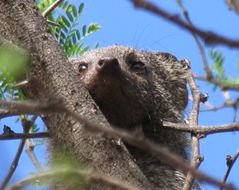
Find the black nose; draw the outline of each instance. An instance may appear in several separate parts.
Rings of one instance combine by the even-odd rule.
[[[98,62],[97,66],[97,70],[101,72],[110,72],[108,73],[116,72],[120,70],[119,63],[117,59],[113,57],[103,57],[105,58],[101,58]]]

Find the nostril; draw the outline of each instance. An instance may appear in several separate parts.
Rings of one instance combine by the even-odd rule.
[[[104,59],[100,59],[98,63],[98,66],[102,67],[104,65],[105,61]]]
[[[105,58],[101,58],[98,62],[97,69],[103,71],[114,71],[118,69],[119,67],[119,63],[117,59],[113,57],[103,57]]]
[[[106,60],[104,59],[100,59],[98,63],[98,65],[99,67],[103,67],[105,64]]]

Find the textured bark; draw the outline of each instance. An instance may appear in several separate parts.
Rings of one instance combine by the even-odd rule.
[[[31,57],[29,77],[30,84],[26,93],[27,97],[40,101],[45,101],[51,98],[61,98],[66,106],[70,109],[82,115],[86,118],[101,125],[110,126],[91,98],[87,91],[83,88],[78,76],[77,76],[57,43],[52,37],[47,28],[47,23],[36,8],[32,0],[0,0],[0,33],[1,37],[19,44],[26,48]],[[82,161],[93,167],[97,172],[114,177],[142,189],[150,189],[150,185],[145,177],[131,158],[123,145],[117,145],[116,141],[111,139],[106,138],[103,134],[91,134],[84,129],[80,123],[77,123],[65,115],[49,114],[44,117],[45,124],[46,123],[55,145],[65,148]],[[99,185],[95,185],[93,189],[107,189]]]

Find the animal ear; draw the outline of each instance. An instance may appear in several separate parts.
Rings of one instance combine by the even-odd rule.
[[[176,107],[177,107],[181,110],[182,110],[187,106],[188,98],[187,84],[186,77],[186,72],[185,65],[180,61],[173,55],[169,53],[163,52],[158,52],[154,53],[157,57],[157,59],[161,61],[165,76],[165,81],[167,89],[170,93],[172,96],[173,101]]]
[[[165,52],[155,52],[154,54],[161,60],[166,62],[169,63],[175,62],[178,61],[176,57],[176,56],[173,55],[169,53]]]

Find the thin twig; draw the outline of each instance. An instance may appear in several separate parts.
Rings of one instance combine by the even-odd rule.
[[[190,90],[192,94],[193,103],[191,112],[189,118],[189,123],[193,126],[197,125],[198,123],[198,117],[200,104],[200,100],[201,94],[194,80],[193,75],[193,74],[190,68],[190,64],[189,60],[185,59],[184,60],[185,64],[189,65],[189,68],[187,74],[187,79],[190,89]]]
[[[204,70],[208,78],[210,78],[212,75],[212,73],[209,67],[204,49],[200,41],[195,33],[191,32],[194,39],[198,47],[202,60],[203,66],[204,66]],[[177,2],[185,18],[190,25],[193,26],[193,24],[191,20],[187,11],[180,0],[177,0]]]
[[[4,190],[10,180],[16,169],[18,165],[18,162],[22,153],[25,143],[26,139],[22,139],[18,147],[17,153],[16,154],[12,162],[9,170],[0,187],[0,189]],[[24,129],[24,133],[27,134],[29,130],[29,128],[22,128]]]
[[[166,122],[163,122],[163,126],[169,128],[175,129],[181,131],[192,133],[205,136],[208,135],[217,133],[230,132],[235,131],[239,131],[239,122],[230,123],[230,124],[219,125],[215,125],[207,126],[201,125],[191,126],[187,124],[176,123],[168,122],[164,121]]]
[[[14,87],[21,87],[26,86],[30,83],[29,82],[28,80],[25,80],[21,81],[16,84],[14,84]]]
[[[34,151],[35,146],[30,139],[26,139],[25,146],[26,146],[26,150],[27,154],[31,160],[33,164],[39,171],[43,171],[43,168],[37,158]],[[37,117],[35,114],[31,119],[32,124],[35,124],[35,122],[37,118]]]
[[[49,183],[49,179],[55,180],[54,179],[55,176],[70,176],[77,179],[82,179],[82,181],[78,181],[79,184],[84,183],[84,179],[86,179],[90,181],[99,182],[106,184],[110,187],[113,187],[114,189],[127,190],[137,190],[136,188],[131,185],[108,176],[105,176],[101,174],[100,175],[89,171],[80,170],[72,169],[56,169],[58,170],[40,172],[40,173],[33,175],[19,181],[10,187],[8,190],[19,190],[23,188],[23,187],[36,180],[47,180]],[[65,182],[67,183],[67,179]]]
[[[18,164],[18,162],[20,158],[25,142],[25,139],[22,139],[18,147],[18,149],[13,161],[12,162],[9,170],[0,187],[0,189],[3,189],[1,190],[5,189],[5,188],[10,180],[14,172],[15,171]]]
[[[41,132],[37,133],[18,133],[4,134],[0,135],[0,140],[10,140],[21,139],[36,138],[49,138],[50,136],[51,135],[47,132]]]
[[[163,18],[173,23],[174,23],[180,27],[189,31],[195,34],[196,34],[208,44],[219,44],[226,45],[230,47],[238,48],[239,46],[239,40],[231,39],[221,35],[215,33],[210,31],[205,31],[196,26],[192,26],[186,22],[182,20],[176,15],[171,14],[164,10],[149,2],[150,1],[140,0],[130,0],[135,6],[136,7],[143,9],[162,17]]]
[[[49,20],[47,20],[47,23],[54,26],[61,28],[62,26],[59,24],[53,21]]]
[[[193,101],[192,108],[189,118],[188,117],[189,125],[190,127],[199,125],[198,124],[198,118],[201,99],[201,94],[194,80],[193,75],[193,74],[190,68],[190,64],[189,60],[185,59],[183,60],[188,69],[187,72],[187,79],[190,89],[192,96]],[[192,133],[192,151],[191,166],[196,169],[198,168],[202,160],[200,154],[200,152],[199,139],[197,134]],[[188,172],[186,177],[184,185],[183,190],[190,190],[193,184],[194,179],[194,175],[192,173]]]
[[[229,9],[233,9],[238,15],[239,13],[239,1],[237,0],[224,0],[227,4],[229,7]]]
[[[48,7],[42,14],[43,17],[46,18],[59,4],[64,0],[56,0],[53,4]]]
[[[222,104],[215,106],[210,105],[206,105],[207,107],[207,109],[201,110],[200,110],[201,112],[206,111],[216,111],[220,109],[229,107],[233,107],[233,108],[238,106],[239,104],[239,97],[234,100],[228,99],[230,100],[225,100]]]
[[[227,168],[226,170],[222,181],[224,182],[222,183],[226,183],[227,180],[231,170],[234,164],[238,158],[239,156],[239,149],[238,149],[234,156],[231,158],[232,157],[227,158]],[[223,190],[223,189],[221,186],[219,190]]]
[[[27,139],[27,141],[25,143],[26,147],[26,151],[33,164],[39,171],[43,171],[44,169],[41,165],[36,156],[34,151],[34,147],[35,147],[29,139]]]
[[[232,90],[239,91],[239,84],[226,82],[220,80],[213,77],[211,78],[206,77],[208,76],[203,76],[194,74],[194,78],[200,80],[212,83],[218,86],[223,90]]]
[[[0,106],[0,119],[7,118],[5,117],[10,117],[14,116],[21,115],[21,111],[17,110],[13,111],[13,110],[2,109]]]
[[[174,167],[181,169],[184,173],[191,172],[194,177],[207,182],[213,184],[217,186],[223,186],[225,189],[232,190],[236,189],[230,184],[224,184],[220,181],[203,173],[198,171],[193,167],[188,164],[185,160],[169,151],[169,150],[147,139],[139,132],[131,133],[125,130],[107,127],[92,123],[76,113],[64,107],[62,101],[61,103],[57,102],[51,101],[47,103],[28,103],[12,102],[8,102],[0,99],[0,106],[11,109],[16,110],[20,110],[26,114],[35,114],[33,115],[41,114],[45,114],[54,112],[55,113],[66,114],[77,120],[79,122],[84,124],[85,129],[94,133],[103,133],[110,138],[122,139],[124,141],[139,148],[143,149],[159,157],[163,161],[168,164]]]

